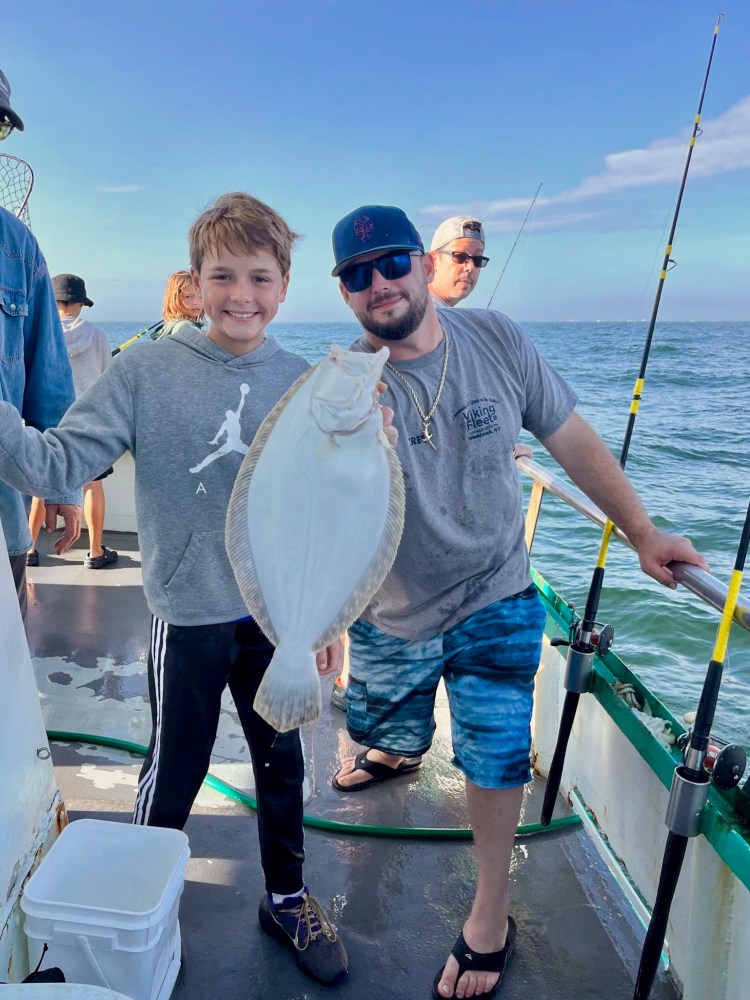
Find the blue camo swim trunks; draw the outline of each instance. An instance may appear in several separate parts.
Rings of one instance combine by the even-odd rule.
[[[438,682],[443,678],[449,698],[454,765],[479,787],[497,789],[519,786],[530,780],[530,724],[533,701],[533,683],[540,659],[545,610],[533,584],[527,590],[483,608],[441,635],[420,642],[396,638],[361,620],[350,628],[350,673],[346,694],[348,708],[347,723],[350,736],[360,744],[410,758],[428,751],[435,731],[434,706]]]

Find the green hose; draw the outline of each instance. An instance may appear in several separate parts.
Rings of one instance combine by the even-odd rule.
[[[303,815],[303,825],[310,828],[358,836],[437,840],[473,840],[473,831],[469,829],[437,828],[409,828],[344,822]],[[147,748],[139,744],[108,737],[61,731],[47,731],[47,738],[52,741],[87,743],[125,751],[142,756],[146,756]],[[517,827],[516,838],[521,839],[578,825],[583,821],[575,814],[554,819],[547,827],[537,822]],[[253,810],[257,810],[257,800],[226,782],[209,774],[204,778],[204,784]]]

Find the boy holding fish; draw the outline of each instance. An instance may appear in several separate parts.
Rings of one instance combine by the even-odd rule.
[[[298,729],[279,734],[253,711],[253,701],[274,649],[248,614],[225,549],[224,526],[228,502],[241,463],[262,420],[309,365],[264,333],[287,295],[292,247],[298,236],[273,209],[247,194],[225,194],[195,220],[189,234],[191,273],[211,325],[206,333],[187,325],[166,339],[124,351],[94,385],[76,401],[55,430],[44,434],[23,425],[19,413],[7,403],[0,403],[0,477],[24,493],[40,495],[89,482],[129,450],[135,458],[135,491],[145,596],[153,616],[148,667],[153,732],[140,777],[134,817],[136,823],[182,829],[208,768],[218,725],[223,690],[228,684],[249,746],[255,772],[260,850],[266,889],[259,906],[260,926],[295,954],[297,965],[309,976],[330,986],[344,978],[348,967],[345,948],[319,902],[310,895],[303,878],[302,782],[305,773]],[[318,671],[324,675],[338,668],[339,643],[318,654]]]
[[[339,222],[333,231],[334,269],[342,294],[365,331],[353,348],[370,353],[389,346],[387,402],[393,407],[406,488],[405,531],[392,569],[350,632],[350,675],[346,695],[350,736],[368,749],[345,762],[332,781],[339,791],[352,792],[414,770],[433,740],[435,691],[442,677],[448,690],[455,765],[463,772],[477,859],[477,887],[471,912],[453,949],[433,982],[433,998],[495,996],[515,941],[516,927],[508,909],[509,868],[525,783],[529,781],[530,725],[534,676],[538,666],[545,614],[529,576],[520,484],[511,451],[521,427],[533,433],[585,493],[626,533],[637,549],[642,569],[666,586],[676,586],[667,565],[672,559],[707,567],[688,540],[657,531],[609,448],[575,411],[576,394],[509,318],[489,310],[436,309],[428,291],[435,267],[412,223],[399,208],[375,205],[358,208]]]

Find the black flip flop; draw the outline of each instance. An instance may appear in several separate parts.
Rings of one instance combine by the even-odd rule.
[[[475,952],[467,945],[462,932],[458,938],[451,953],[458,963],[459,969],[456,979],[457,983],[463,973],[470,970],[484,973],[491,972],[499,972],[500,976],[494,987],[489,991],[479,995],[479,1000],[490,1000],[494,997],[502,982],[504,970],[514,948],[517,930],[515,922],[509,915],[506,942],[504,948],[498,952],[486,953]],[[443,974],[445,966],[443,966],[434,979],[432,993],[433,1000],[451,1000],[438,992],[438,986]]]
[[[407,773],[413,772],[421,766],[422,758],[406,759],[402,760],[400,764],[394,767],[371,760],[366,756],[367,750],[355,758],[355,770],[363,770],[372,775],[371,779],[352,786],[343,786],[337,780],[339,772],[332,778],[332,786],[340,792],[357,792],[370,787],[375,784],[395,778]]]

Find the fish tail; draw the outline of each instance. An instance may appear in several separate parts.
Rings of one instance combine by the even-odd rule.
[[[297,645],[286,646],[282,643],[277,647],[256,694],[253,708],[266,722],[279,732],[287,732],[318,718],[321,710],[321,688],[316,668],[315,653],[309,648],[301,648]]]

